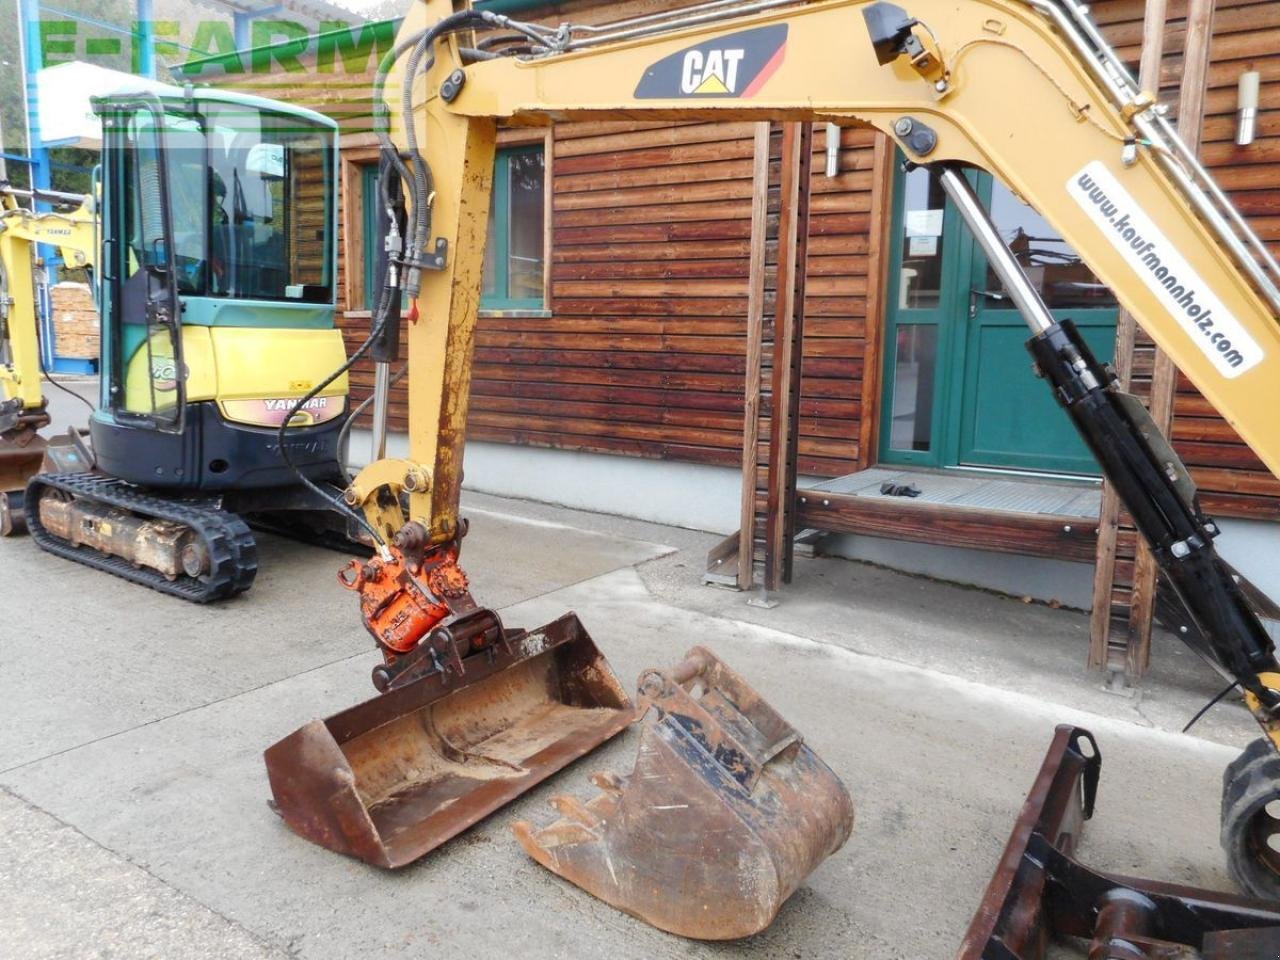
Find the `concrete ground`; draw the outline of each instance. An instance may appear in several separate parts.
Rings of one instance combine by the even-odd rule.
[[[0,567],[9,586],[0,602],[0,958],[489,957],[815,957],[922,960],[953,956],[1058,722],[1082,723],[1097,734],[1105,759],[1098,814],[1086,832],[1082,855],[1100,868],[1229,890],[1216,837],[1221,769],[1255,733],[1248,715],[1236,704],[1221,705],[1188,736],[1177,732],[1218,684],[1191,654],[1160,640],[1141,696],[1107,694],[1085,669],[1086,616],[839,560],[800,559],[795,580],[773,610],[747,606],[745,596],[699,584],[710,535],[474,494],[464,504],[473,526],[463,555],[477,598],[499,608],[508,625],[535,625],[573,609],[628,686],[644,666],[673,664],[693,643],[708,644],[758,688],[848,784],[858,811],[852,839],[814,872],[765,934],[734,944],[695,943],[666,935],[604,905],[528,860],[510,834],[513,820],[550,821],[549,798],[558,792],[590,797],[592,769],[630,770],[638,734],[627,733],[403,872],[390,875],[296,838],[268,809],[262,750],[303,723],[373,695],[367,676],[376,658],[350,595],[334,579],[341,555],[263,536],[258,579],[250,593],[217,606],[193,607],[39,552],[26,540],[0,541]]]

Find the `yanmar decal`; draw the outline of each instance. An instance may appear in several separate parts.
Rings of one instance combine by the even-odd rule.
[[[157,354],[153,354],[150,360],[151,378],[156,390],[162,392],[171,392],[177,390],[178,374],[178,366],[174,357]],[[182,371],[183,379],[187,379],[188,372],[184,364]]]
[[[650,66],[637,85],[634,95],[638,99],[667,99],[711,97],[730,98],[748,98],[753,97],[781,64],[785,54],[788,25],[780,24],[743,31],[705,42],[670,55]]]
[[[233,421],[262,426],[278,427],[292,411],[299,398],[246,399],[221,401],[224,415]],[[293,415],[292,426],[307,426],[329,421],[344,413],[345,400],[342,396],[314,397]]]

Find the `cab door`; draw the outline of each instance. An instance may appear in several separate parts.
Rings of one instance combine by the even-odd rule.
[[[163,432],[181,433],[185,406],[185,373],[180,332],[180,308],[170,203],[169,147],[164,113],[158,102],[142,102],[116,106],[105,119],[104,238],[105,337],[108,343],[105,405],[117,423]]]

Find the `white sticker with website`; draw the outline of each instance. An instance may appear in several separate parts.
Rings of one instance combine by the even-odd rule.
[[[1083,208],[1169,312],[1189,334],[1222,375],[1230,380],[1248,371],[1264,359],[1264,351],[1160,231],[1133,198],[1101,161],[1092,161],[1066,183],[1068,192]]]

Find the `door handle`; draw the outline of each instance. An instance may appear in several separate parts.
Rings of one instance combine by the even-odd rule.
[[[978,311],[978,304],[979,298],[997,301],[1005,301],[1010,299],[1008,294],[999,290],[987,290],[976,288],[971,288],[969,292],[969,318],[971,321],[976,319]]]

